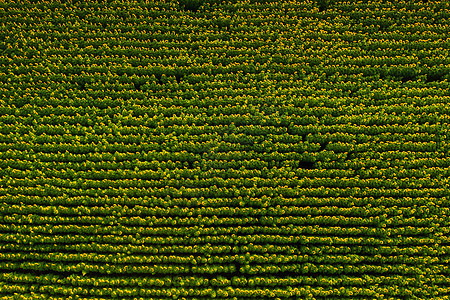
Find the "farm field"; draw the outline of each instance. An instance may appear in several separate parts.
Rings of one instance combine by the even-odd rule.
[[[0,1],[0,300],[13,299],[87,300],[214,299],[254,300],[347,299],[450,299],[450,1],[274,1],[270,0],[42,1]]]

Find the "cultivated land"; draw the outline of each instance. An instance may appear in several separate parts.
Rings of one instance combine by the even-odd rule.
[[[446,1],[306,1],[163,1],[60,1],[1,1],[0,6],[0,299],[423,299],[449,299],[450,291],[450,189],[450,143],[448,134],[450,115],[450,3]]]

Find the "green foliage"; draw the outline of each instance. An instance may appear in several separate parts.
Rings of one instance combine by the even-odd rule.
[[[320,12],[324,11],[328,9],[332,2],[332,0],[316,0],[317,2],[318,7]]]
[[[193,12],[197,12],[203,4],[204,4],[205,0],[178,0],[180,6],[185,10]]]
[[[450,3],[400,1],[392,4],[382,1],[314,1],[236,0],[233,1],[84,1],[82,6],[48,1],[0,4],[3,26],[0,35],[0,272],[0,294],[6,299],[298,299],[444,299],[448,296],[450,225],[450,138],[448,20]]]

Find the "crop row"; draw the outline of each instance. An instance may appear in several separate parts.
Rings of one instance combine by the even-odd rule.
[[[95,242],[88,243],[64,244],[34,244],[4,243],[0,244],[0,248],[6,253],[11,253],[24,251],[44,253],[48,252],[67,253],[91,253],[121,255],[154,255],[158,254],[163,255],[176,255],[180,256],[201,255],[209,256],[214,254],[223,255],[250,254],[267,255],[271,254],[288,255],[307,255],[312,256],[325,254],[346,256],[344,255],[365,255],[369,256],[380,255],[384,257],[395,256],[407,257],[414,256],[428,256],[435,257],[448,255],[450,249],[450,245],[445,245],[441,244],[437,249],[435,245],[404,245],[400,244],[396,245],[355,245],[349,244],[341,245],[337,244],[329,245],[311,245],[299,244],[295,245],[255,244],[241,245],[237,244],[231,245],[215,245],[210,243],[195,245],[145,245],[123,244],[106,244]]]
[[[88,195],[70,197],[67,195],[51,197],[51,196],[4,195],[0,197],[4,205],[20,204],[27,205],[34,205],[57,206],[64,205],[64,207],[81,206],[115,206],[132,208],[136,205],[147,207],[178,207],[182,208],[187,207],[237,207],[241,206],[250,207],[267,207],[270,205],[309,207],[316,207],[333,206],[338,208],[343,207],[359,207],[366,210],[368,214],[374,215],[381,214],[380,209],[388,215],[395,214],[390,208],[401,209],[403,214],[407,216],[417,214],[417,209],[426,206],[429,208],[437,205],[443,213],[447,211],[448,201],[448,197],[434,194],[423,197],[386,197],[382,196],[377,198],[358,195],[347,197],[342,196],[336,197],[313,197],[301,195],[297,197],[270,196],[262,195],[258,197],[244,196],[229,198],[223,198],[219,197],[212,199],[203,197],[183,198],[175,198],[170,195],[163,197],[129,197],[125,196],[109,197],[97,197],[93,198]],[[426,214],[431,211],[425,210]]]
[[[297,287],[285,289],[273,287],[264,289],[260,288],[227,287],[217,288],[188,288],[182,287],[163,289],[154,288],[152,289],[140,288],[115,287],[114,289],[108,288],[88,288],[67,286],[43,285],[39,287],[32,285],[17,284],[1,287],[0,292],[20,293],[24,295],[28,292],[35,293],[41,293],[50,299],[65,299],[63,298],[54,298],[58,296],[69,297],[77,294],[79,299],[109,299],[119,297],[122,299],[144,299],[148,300],[165,299],[206,299],[229,299],[229,297],[239,297],[239,299],[253,299],[255,296],[261,299],[277,297],[276,299],[284,299],[292,297],[306,297],[306,299],[315,299],[314,297],[328,297],[332,296],[339,297],[363,297],[371,299],[381,298],[385,296],[400,297],[409,297],[412,295],[419,295],[425,297],[435,295],[441,293],[448,293],[448,288],[442,287],[437,287],[425,285],[421,287],[406,287],[399,285],[387,287],[380,286],[375,288],[357,287],[319,287],[297,288]],[[27,299],[40,299],[35,296]],[[88,298],[81,298],[84,296],[92,296]],[[98,296],[103,298],[93,298],[93,296]],[[192,298],[194,295],[202,298]]]
[[[370,204],[365,207],[359,207],[355,206],[351,207],[328,206],[288,206],[272,205],[269,207],[245,207],[245,202],[241,202],[238,207],[226,206],[213,207],[209,206],[193,207],[178,207],[154,206],[150,207],[136,204],[131,208],[126,205],[119,205],[115,204],[111,205],[105,204],[101,206],[87,206],[83,205],[75,206],[49,206],[18,204],[0,204],[0,212],[5,220],[13,214],[17,215],[56,216],[62,217],[67,216],[121,216],[140,217],[144,218],[156,216],[157,217],[184,217],[207,216],[219,218],[220,217],[277,217],[284,216],[290,217],[294,220],[301,216],[306,216],[310,218],[318,216],[340,220],[344,223],[347,218],[356,218],[365,217],[369,220],[382,218],[385,221],[389,222],[389,217],[401,216],[404,217],[403,222],[407,224],[408,216],[420,223],[421,217],[428,217],[439,211],[443,214],[449,213],[450,208],[446,207],[442,208],[438,205],[430,203],[426,205],[417,206],[387,207],[374,207]]]

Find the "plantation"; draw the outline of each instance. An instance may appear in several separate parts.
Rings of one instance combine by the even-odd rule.
[[[0,299],[186,299],[287,299],[450,299],[450,82],[450,2],[443,0],[415,1],[273,0],[37,1],[0,1]]]

